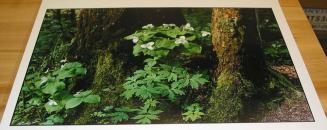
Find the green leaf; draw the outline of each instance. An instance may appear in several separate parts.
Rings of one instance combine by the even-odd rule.
[[[86,68],[76,68],[75,73],[77,75],[85,75],[87,71]]]
[[[121,122],[125,120],[128,120],[129,118],[128,114],[127,114],[124,112],[115,112],[108,115],[112,117],[111,119],[114,124],[118,124],[116,123]]]
[[[30,98],[32,99],[28,100],[28,104],[36,106],[40,106],[42,103],[42,99],[37,97],[33,97],[35,98]]]
[[[135,123],[146,124],[150,124],[151,122],[151,120],[149,118],[145,117],[144,117],[140,119]]]
[[[43,93],[47,94],[54,95],[54,93],[55,93],[59,90],[61,90],[65,88],[65,83],[61,81],[49,81],[44,87],[42,90]]]
[[[56,102],[52,100],[51,100],[47,102],[44,106],[47,112],[51,113],[52,112],[57,112],[63,109],[64,106],[60,103],[58,102]]]
[[[188,55],[196,54],[200,54],[202,50],[202,47],[200,45],[192,43],[187,43],[189,44],[184,44],[184,48],[185,47],[183,51],[183,54]]]
[[[88,95],[87,97],[83,98],[83,102],[88,103],[94,103],[92,104],[96,103],[99,103],[100,101],[100,96],[98,95]]]
[[[183,120],[188,121],[195,121],[201,118],[202,115],[203,117],[204,113],[200,111],[202,110],[202,109],[198,103],[193,103],[195,104],[192,104],[186,107],[186,109],[187,111],[182,114],[183,118]]]
[[[133,97],[134,93],[135,95],[136,90],[134,89],[127,89],[129,90],[125,90],[121,95],[122,96],[126,99],[128,100],[129,99],[132,97]]]
[[[86,90],[88,91],[76,92],[78,93],[74,94],[74,97],[85,97],[91,94],[92,92],[92,90]]]
[[[67,109],[74,108],[78,106],[82,103],[82,99],[80,98],[72,98],[66,102],[65,107]]]
[[[200,86],[198,85],[202,85],[210,81],[208,81],[208,80],[202,77],[202,74],[196,74],[192,76],[190,80],[190,83],[191,87],[196,89]]]
[[[46,118],[47,121],[44,123],[42,124],[47,125],[62,124],[64,123],[64,121],[63,117],[62,117],[58,115],[52,115]]]
[[[60,124],[64,123],[64,121],[63,117],[56,115],[52,115],[48,117],[47,120],[53,120],[51,121],[55,124]]]
[[[157,57],[163,57],[168,55],[169,51],[170,50],[163,49],[159,49],[155,51],[153,51],[150,53],[148,53],[152,56]]]
[[[169,83],[171,81],[177,81],[177,74],[173,73],[170,73],[170,74],[168,78]]]
[[[153,67],[157,62],[156,59],[149,58],[143,61],[146,62],[149,67]]]
[[[166,38],[161,38],[163,39],[158,39],[156,42],[155,47],[157,48],[170,49],[170,50],[175,48],[175,47],[179,45],[175,44],[175,42]]]
[[[133,55],[135,56],[139,56],[139,53],[143,51],[141,50],[144,48],[141,48],[141,44],[136,44],[133,48]]]

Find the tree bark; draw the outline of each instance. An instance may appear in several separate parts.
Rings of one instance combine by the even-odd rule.
[[[213,48],[216,53],[218,60],[218,66],[215,73],[216,85],[210,98],[207,118],[213,122],[237,122],[240,114],[241,114],[245,106],[245,100],[254,93],[256,93],[256,87],[263,87],[259,85],[264,81],[264,75],[265,65],[261,48],[257,38],[257,33],[255,28],[256,24],[255,20],[253,20],[254,10],[248,9],[226,8],[213,9],[212,18],[212,40]]]

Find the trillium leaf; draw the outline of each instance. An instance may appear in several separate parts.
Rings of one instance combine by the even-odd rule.
[[[44,106],[47,112],[51,113],[52,112],[56,112],[62,110],[64,106],[60,103],[59,103],[55,105],[53,105],[48,102],[48,104],[47,102]]]
[[[140,54],[138,53],[142,52],[142,48],[143,49],[140,44],[136,44],[133,48],[133,55],[135,56],[139,56]]]
[[[156,41],[155,47],[157,48],[172,49],[173,49],[177,46],[179,45],[175,44],[175,42],[166,38],[162,38],[164,39],[160,39]]]
[[[60,124],[64,123],[64,121],[63,117],[56,115],[52,115],[46,118],[48,123],[49,123],[49,125],[53,124],[51,125],[56,124]]]
[[[88,95],[87,97],[83,98],[83,102],[88,103],[99,103],[101,99],[99,95]]]
[[[188,55],[195,54],[200,54],[202,50],[202,47],[200,45],[192,43],[187,43],[189,44],[184,44],[185,49],[183,50],[183,54],[184,53]]]
[[[85,75],[87,71],[86,68],[76,68],[75,73],[77,75]]]
[[[76,97],[85,97],[91,94],[92,92],[92,90],[86,90],[88,91],[79,92],[73,95]]]
[[[65,107],[67,109],[74,108],[78,106],[82,103],[82,99],[80,98],[72,98],[70,99],[66,102]]]
[[[65,83],[61,81],[50,81],[52,82],[48,82],[44,87],[42,90],[42,92],[48,94],[53,95],[59,90],[61,90],[65,88]]]

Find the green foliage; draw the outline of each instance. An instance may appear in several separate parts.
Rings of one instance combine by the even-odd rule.
[[[187,59],[195,55],[200,55],[202,51],[202,41],[209,37],[210,33],[205,31],[200,31],[196,30],[188,24],[179,27],[172,24],[164,24],[161,26],[155,27],[151,24],[144,26],[142,30],[137,31],[133,34],[124,38],[127,40],[132,40],[135,44],[133,49],[133,53],[136,57],[142,54],[149,57],[144,60],[145,64],[144,68],[139,70],[135,71],[133,75],[127,78],[125,83],[123,85],[124,91],[121,95],[127,100],[131,99],[133,96],[145,102],[143,107],[142,107],[137,111],[136,116],[132,117],[131,119],[137,120],[136,123],[148,124],[153,120],[159,120],[159,114],[163,112],[163,111],[155,109],[157,103],[159,103],[156,99],[168,98],[171,102],[175,102],[188,93],[190,89],[195,89],[195,90],[209,82],[206,75],[200,72],[189,72],[187,67],[183,67],[183,59],[177,57],[183,57]],[[190,112],[185,115],[186,116],[185,120],[195,121],[204,113],[200,112],[200,107],[193,105],[194,109],[189,108]]]
[[[193,103],[195,104],[192,104],[188,106],[184,109],[187,111],[182,114],[183,116],[183,120],[188,121],[195,121],[201,118],[202,115],[203,117],[204,113],[200,111],[202,111],[202,109],[198,103]]]
[[[266,58],[270,59],[267,61],[271,61],[274,64],[291,64],[292,62],[287,48],[283,40],[278,40],[280,41],[275,41],[268,47],[264,49],[264,53],[266,57]]]
[[[77,92],[76,94],[72,95],[70,90],[76,79],[77,78],[86,75],[86,70],[80,63],[76,62],[71,62],[63,64],[60,68],[51,71],[50,69],[46,76],[41,76],[41,73],[36,73],[26,76],[24,84],[22,88],[23,98],[29,101],[21,105],[29,108],[23,112],[17,112],[21,114],[35,110],[43,113],[44,111],[51,115],[47,117],[39,117],[34,123],[42,124],[46,125],[53,124],[63,124],[64,120],[66,114],[63,114],[69,109],[75,108],[82,103],[92,104],[100,102],[100,96],[93,94],[91,90]],[[31,119],[26,118],[18,119],[16,120],[23,120],[21,122],[27,122]],[[22,115],[16,114],[14,115],[20,117]],[[19,109],[15,111],[24,111]]]
[[[196,8],[198,9],[192,8],[183,8],[182,11],[184,15],[186,21],[195,27],[195,29],[203,30],[208,31],[212,30],[211,29],[211,19],[212,9],[208,8]]]
[[[90,90],[82,92],[80,92],[76,93],[72,98],[68,99],[67,100],[66,105],[65,103],[65,108],[67,109],[74,108],[78,106],[82,103],[84,102],[85,103],[99,103],[100,101],[100,96],[98,95],[90,94],[93,92]]]
[[[137,115],[133,117],[132,118],[132,119],[137,120],[136,123],[145,124],[150,124],[152,120],[159,120],[159,116],[158,115],[164,111],[158,110],[156,110],[155,107],[156,107],[158,102],[156,100],[148,99],[144,104],[144,106],[137,110]]]
[[[46,122],[42,124],[45,125],[50,125],[59,124],[63,124],[64,122],[64,121],[63,117],[56,115],[52,115],[46,118]]]
[[[196,30],[188,24],[180,27],[174,25],[168,24],[169,25],[164,24],[164,25],[156,27],[149,26],[149,27],[135,32],[135,33],[124,38],[127,40],[132,40],[135,44],[133,50],[133,54],[138,57],[142,53],[149,56],[154,57],[158,57],[158,58],[167,56],[170,54],[179,54],[188,55],[201,54],[202,46],[198,44],[200,40],[204,39],[209,38],[209,33],[203,35],[203,32]]]
[[[185,95],[185,92],[188,86],[194,89],[198,89],[199,86],[204,84],[208,82],[208,80],[202,74],[198,73],[193,75],[187,72],[187,70],[181,67],[176,66],[172,66],[165,64],[161,64],[155,68],[153,62],[148,62],[145,66],[144,70],[140,70],[136,71],[132,77],[127,78],[127,82],[123,86],[125,90],[122,94],[127,100],[134,96],[139,98],[143,100],[154,98],[164,97],[167,96],[171,101],[175,101],[178,95],[179,96]]]
[[[106,123],[104,124],[111,123],[116,124],[121,122],[126,121],[130,119],[130,115],[134,115],[131,119],[137,120],[136,123],[147,124],[151,123],[152,120],[158,120],[159,118],[158,114],[159,114],[163,111],[159,110],[155,110],[155,108],[158,102],[155,100],[149,99],[143,104],[145,105],[139,108],[133,108],[122,106],[124,107],[119,107],[115,108],[112,106],[108,106],[103,109],[103,110],[98,112],[94,112],[91,116],[96,117],[101,119],[100,123]]]

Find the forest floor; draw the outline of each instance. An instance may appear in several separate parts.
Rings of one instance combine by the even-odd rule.
[[[308,121],[314,121],[311,111],[304,94],[303,92],[298,92],[298,94],[299,94],[297,98],[293,99],[293,101],[286,101],[281,104],[276,110],[273,110],[267,113],[263,116],[262,122],[289,122]]]
[[[311,111],[304,93],[303,91],[297,91],[294,93],[294,97],[292,94],[292,98],[291,100],[287,100],[280,104],[278,108],[274,110],[272,110],[268,112],[263,115],[262,122],[277,122],[304,121],[314,121]],[[288,76],[290,80],[298,80],[298,77],[295,69],[294,66],[282,65],[280,66],[273,66],[272,68],[277,71],[283,74]]]

